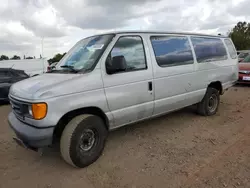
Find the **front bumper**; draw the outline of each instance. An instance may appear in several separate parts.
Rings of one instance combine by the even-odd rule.
[[[42,128],[37,128],[26,124],[22,122],[17,119],[13,112],[11,112],[8,117],[8,122],[10,126],[14,131],[18,139],[21,140],[26,147],[32,149],[36,149],[46,147],[52,145],[54,128],[56,127]]]

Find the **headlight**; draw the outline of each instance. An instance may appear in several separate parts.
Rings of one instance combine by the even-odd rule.
[[[32,108],[32,106],[30,104],[28,107],[28,111],[29,115],[33,117]]]
[[[47,112],[47,104],[45,103],[34,103],[36,104],[31,104],[33,105],[29,106],[29,113],[34,119],[39,120],[43,119],[46,116]]]

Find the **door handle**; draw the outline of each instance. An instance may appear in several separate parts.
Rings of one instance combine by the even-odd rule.
[[[152,89],[152,81],[148,82],[148,90],[151,91],[152,91],[153,87]]]

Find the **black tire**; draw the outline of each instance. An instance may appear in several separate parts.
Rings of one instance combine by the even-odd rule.
[[[103,121],[100,117],[94,115],[88,114],[83,114],[85,115],[80,115],[72,119],[65,128],[62,134],[60,141],[60,149],[62,157],[66,162],[75,167],[83,168],[91,164],[97,160],[101,155],[104,148],[108,132]],[[83,137],[89,134],[89,133],[94,134],[94,139],[88,139],[92,141],[88,141],[84,144]],[[91,142],[92,147],[89,149],[86,147],[89,146],[89,142]]]
[[[214,88],[210,87],[208,87],[205,95],[203,99],[199,104],[198,102],[197,109],[197,113],[204,116],[211,116],[215,114],[218,110],[219,105],[220,101],[220,95],[218,90]],[[212,106],[211,104],[211,100],[214,100],[214,104]],[[212,98],[214,99],[211,99]]]

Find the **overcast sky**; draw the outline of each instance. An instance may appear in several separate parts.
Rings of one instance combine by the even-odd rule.
[[[23,55],[40,57],[41,51],[41,45],[42,37],[44,37],[44,56],[50,58],[56,53],[62,53],[69,50],[77,41],[87,36],[102,32],[113,30],[136,30],[140,29],[176,31],[190,31],[215,34],[220,33],[226,34],[228,30],[234,26],[239,21],[250,21],[250,0],[122,0],[26,0],[0,0],[0,54],[6,54],[10,56],[16,54],[23,57]]]

